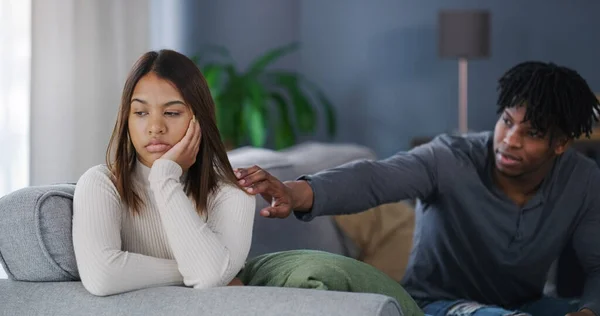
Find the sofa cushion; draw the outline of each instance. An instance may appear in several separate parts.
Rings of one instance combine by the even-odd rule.
[[[370,265],[354,259],[321,251],[301,250],[293,250],[268,254],[260,256],[248,261],[238,276],[244,283],[250,286],[261,286],[302,288],[333,291],[380,294],[394,298],[400,305],[404,316],[422,316],[423,312],[412,298],[399,283],[390,278],[385,274]]]
[[[72,200],[75,186],[70,184],[30,187],[19,190],[0,198],[0,254],[0,261],[10,279],[24,281],[70,281],[79,279],[72,243],[71,231],[72,211]]]
[[[413,244],[413,235],[415,224],[415,212],[413,206],[405,201],[394,203],[384,204],[357,214],[335,216],[334,219],[344,233],[352,240],[360,251],[356,258],[377,268],[398,282],[402,280],[408,263]]]

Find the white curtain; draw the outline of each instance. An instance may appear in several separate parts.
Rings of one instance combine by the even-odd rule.
[[[0,154],[0,197],[10,192],[27,185],[29,181],[29,137],[30,91],[31,33],[31,2],[26,0],[0,0],[0,146],[2,154]]]
[[[31,31],[31,2],[27,0],[0,0],[0,152],[0,197],[8,193],[27,185],[29,181],[29,135],[30,93]],[[0,265],[0,280],[8,277]]]
[[[92,166],[104,162],[106,147],[115,121],[122,88],[128,71],[137,58],[149,49],[149,20],[150,0],[32,0],[32,61],[31,84],[31,153],[30,185],[37,185],[70,182],[75,182],[83,172]]]
[[[13,0],[0,0],[0,146],[2,150],[0,156],[0,197],[28,184],[29,145],[28,141],[29,131],[29,112],[30,106],[29,101],[30,39],[31,3],[27,1]],[[0,280],[8,277],[0,265]]]

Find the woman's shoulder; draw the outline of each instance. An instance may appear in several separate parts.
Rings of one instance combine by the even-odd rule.
[[[106,165],[102,164],[91,167],[86,171],[85,171],[79,179],[76,184],[76,190],[85,188],[88,189],[93,190],[96,192],[107,191],[113,194],[117,191],[114,181],[114,177],[112,173]]]
[[[112,173],[109,168],[105,165],[104,164],[100,164],[92,167],[85,171],[80,178],[81,179],[77,182],[81,182],[83,180],[108,181],[112,183],[113,176]]]
[[[234,184],[223,182],[219,182],[219,183],[208,199],[209,205],[213,205],[225,202],[239,203],[254,206],[256,198],[255,196],[246,192],[242,189]]]

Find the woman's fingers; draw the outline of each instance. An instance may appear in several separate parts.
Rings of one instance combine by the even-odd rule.
[[[198,122],[197,121],[194,125],[193,137],[190,143],[191,152],[195,158],[199,150],[201,138],[201,130]]]
[[[186,148],[189,144],[194,135],[195,124],[196,122],[194,117],[190,122],[187,130],[186,133],[180,142],[183,142],[186,146]]]

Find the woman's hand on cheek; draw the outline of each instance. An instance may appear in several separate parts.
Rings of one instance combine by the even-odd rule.
[[[161,157],[163,159],[169,159],[179,164],[185,173],[195,162],[197,154],[199,150],[201,135],[200,127],[194,116],[194,117],[190,122],[188,128],[184,137]]]

